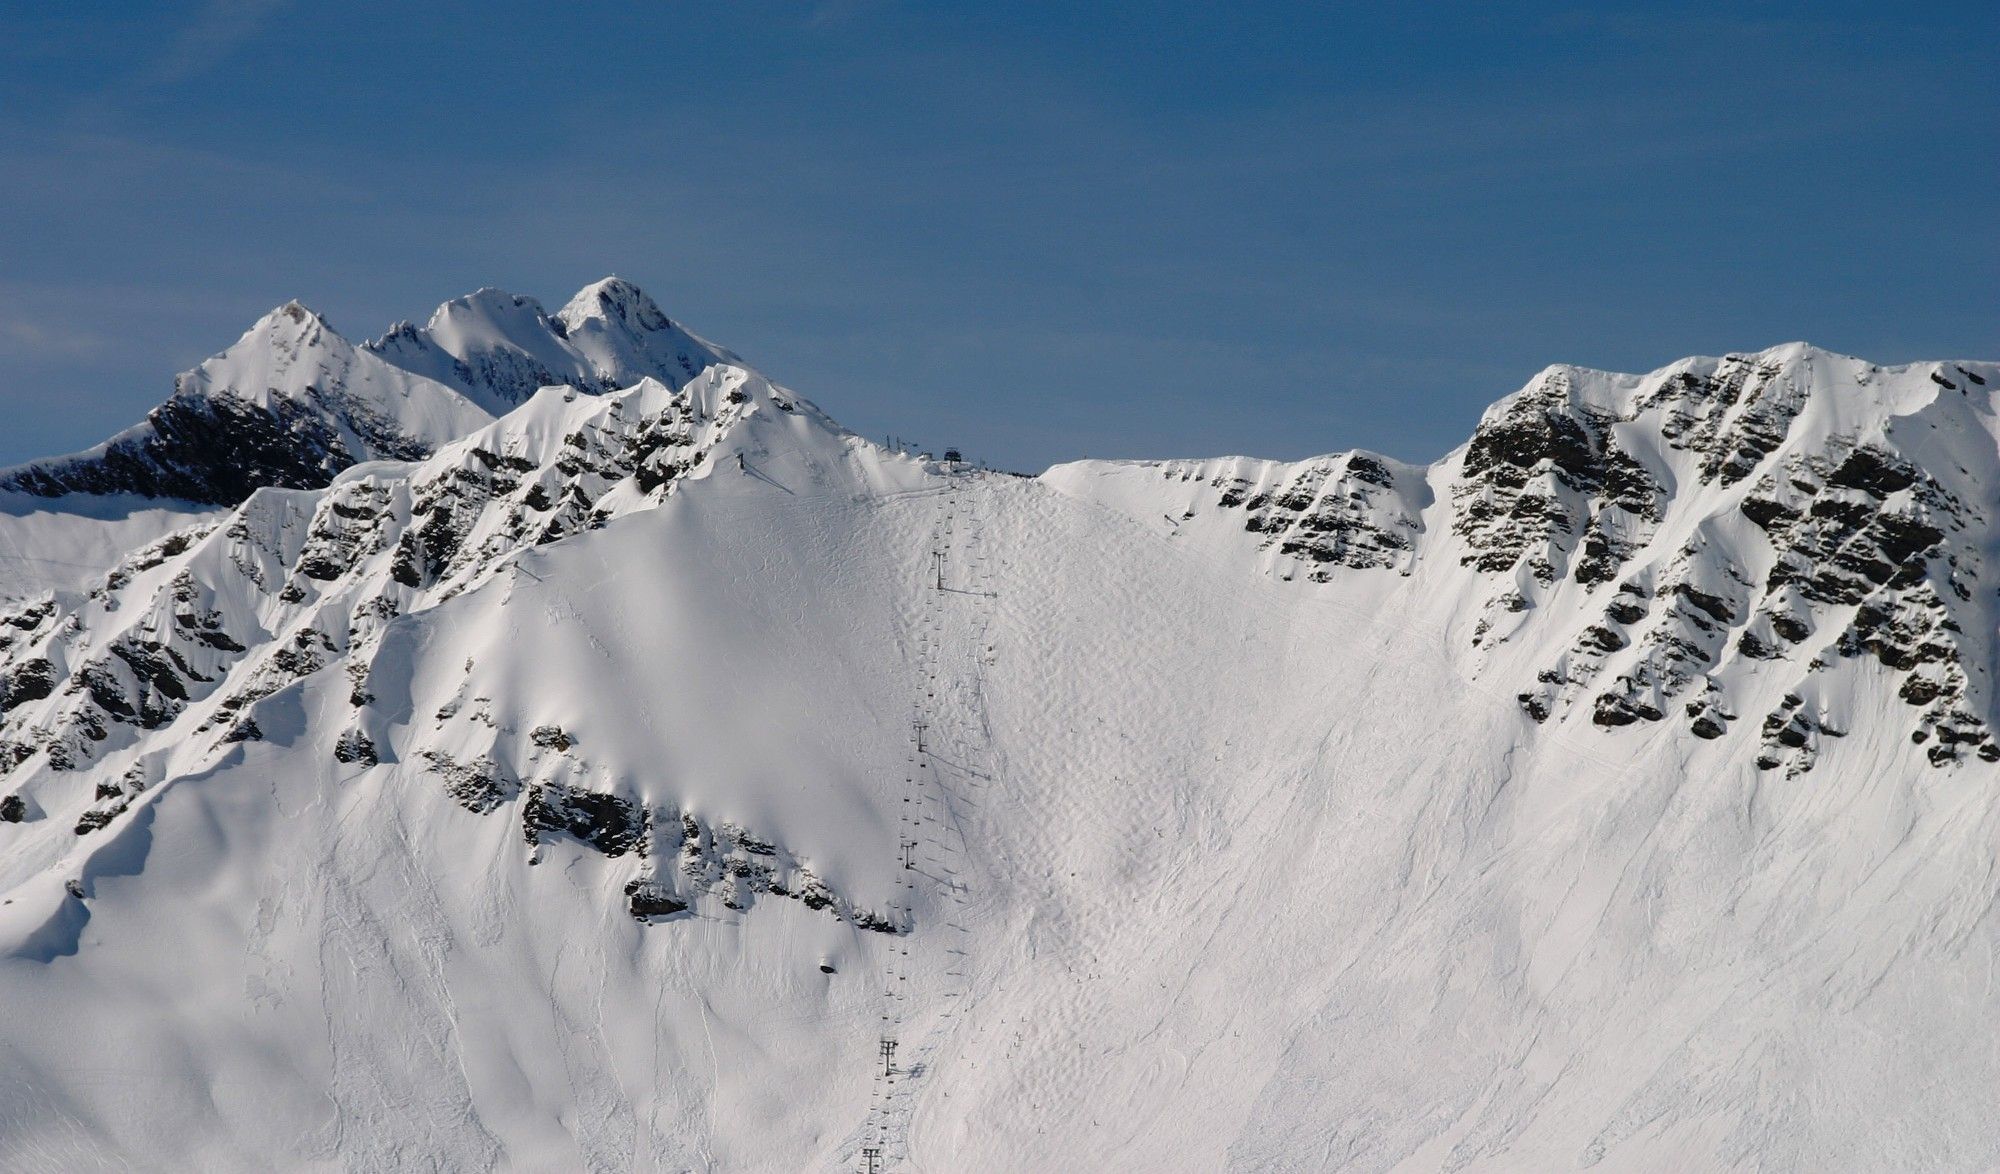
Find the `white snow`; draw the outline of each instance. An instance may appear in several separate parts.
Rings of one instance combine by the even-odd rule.
[[[179,395],[226,395],[263,407],[280,398],[303,400],[337,389],[343,399],[387,420],[397,434],[433,448],[490,421],[490,414],[450,387],[396,368],[348,342],[311,311],[294,300],[268,314],[228,350],[204,362],[177,382]],[[373,454],[373,445],[351,431],[343,438],[355,454]]]
[[[628,386],[648,376],[677,387],[714,362],[740,362],[739,358],[673,324],[645,294],[621,279],[608,278],[583,288],[552,319],[535,299],[488,288],[443,304],[421,329],[402,323],[366,348],[399,367],[459,390],[494,416],[503,415],[544,385],[565,384],[590,392]]]
[[[2000,817],[1993,765],[1928,766],[1886,669],[1850,658],[1811,678],[1847,728],[1798,776],[1757,768],[1757,723],[1805,661],[1725,659],[1716,670],[1742,720],[1725,738],[1695,739],[1680,720],[1599,728],[1581,708],[1535,723],[1515,695],[1567,649],[1614,589],[1470,570],[1453,514],[1466,454],[1356,482],[1354,458],[1069,465],[1033,480],[918,464],[837,430],[807,403],[726,362],[678,391],[653,383],[599,401],[551,390],[419,464],[354,469],[329,491],[262,494],[235,514],[292,559],[334,495],[379,485],[395,516],[487,451],[549,467],[569,437],[690,405],[700,461],[667,493],[591,482],[604,524],[543,545],[509,544],[406,590],[372,554],[292,605],[242,586],[226,526],[80,614],[98,649],[184,571],[251,649],[226,687],[299,630],[334,627],[372,658],[358,711],[341,655],[251,708],[263,739],[223,744],[187,733],[211,698],[159,730],[119,733],[86,771],[23,767],[36,817],[0,832],[0,1164],[18,1168],[860,1169],[863,1146],[882,1146],[887,1170],[1988,1169],[2000,1164],[1994,848]],[[622,886],[655,863],[553,837],[530,852],[518,796],[481,815],[453,802],[423,758],[429,751],[510,759],[525,783],[562,781],[755,833],[798,859],[847,902],[907,919],[908,935],[882,934],[767,893],[740,910],[705,892],[689,913],[644,925],[626,911]],[[1841,437],[1881,435],[1970,495],[1996,467],[1991,397],[1938,391],[1931,369],[1833,368],[1837,356],[1765,353],[1818,386],[1761,471]],[[1672,492],[1620,572],[1663,580],[1694,536],[1760,584],[1774,552],[1735,512],[1759,478],[1711,485],[1635,403],[1673,369],[1640,379],[1564,369],[1571,394],[1622,419],[1608,426]],[[1310,474],[1309,515],[1415,535],[1410,551],[1351,566],[1288,555],[1217,500],[1235,480],[1275,495]],[[173,763],[103,831],[71,833],[94,785],[157,753]],[[335,761],[334,742],[358,721],[375,735],[380,764]],[[375,597],[402,599],[404,615],[346,630]],[[497,542],[504,508],[482,511],[465,546]],[[1482,615],[1519,621],[1506,641],[1470,639]],[[1991,580],[1981,579],[1979,648],[1991,664]],[[1500,588],[1533,597],[1522,613],[1486,608]],[[574,748],[534,747],[529,731],[553,724]],[[895,1077],[880,1078],[883,1035],[896,1039]]]
[[[50,593],[75,591],[100,578],[126,554],[170,532],[219,512],[215,508],[129,495],[109,496],[71,495],[56,500],[0,490],[0,606]]]

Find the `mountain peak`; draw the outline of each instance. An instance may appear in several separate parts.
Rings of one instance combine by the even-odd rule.
[[[230,347],[176,378],[174,395],[141,424],[88,451],[0,471],[0,487],[42,496],[126,493],[212,505],[234,505],[259,486],[315,487],[356,461],[417,459],[511,411],[544,386],[568,386],[592,395],[654,379],[677,390],[712,365],[736,358],[678,328],[634,284],[613,276],[584,288],[552,319],[538,300],[489,286],[439,305],[422,328],[399,322],[378,339],[357,347],[302,301],[291,299],[265,314]]]
[[[617,322],[629,328],[651,331],[670,329],[673,324],[650,297],[636,285],[614,275],[585,286],[566,303],[555,317],[570,332],[582,328],[593,319]]]
[[[254,339],[283,338],[311,339],[315,332],[327,332],[339,337],[338,333],[324,317],[297,299],[291,299],[267,312],[228,350],[233,351]]]
[[[313,488],[354,463],[378,459],[413,460],[489,421],[492,416],[452,386],[387,362],[344,338],[318,313],[294,298],[266,313],[229,347],[176,378],[173,394],[142,422],[90,450],[0,471],[0,487],[39,496],[130,494],[209,506],[237,504],[259,487]]]
[[[422,328],[402,322],[365,348],[400,368],[453,387],[494,415],[506,414],[544,386],[565,385],[590,394],[631,386],[647,376],[677,388],[716,361],[737,361],[734,355],[706,343],[674,325],[637,286],[613,276],[583,288],[552,318],[537,299],[489,287],[441,304]]]

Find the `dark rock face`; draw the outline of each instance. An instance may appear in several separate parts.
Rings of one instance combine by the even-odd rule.
[[[1299,559],[1309,582],[1328,582],[1341,568],[1408,570],[1423,530],[1422,507],[1429,494],[1420,472],[1365,452],[1352,452],[1285,465],[1262,462],[1159,462],[1156,467],[1165,481],[1205,485],[1218,492],[1214,504],[1227,511],[1241,511],[1243,530],[1260,536],[1259,549]],[[1191,519],[1206,506],[1197,502],[1184,516]]]
[[[1522,628],[1511,616],[1542,606],[1565,576],[1586,589],[1620,582],[1600,621],[1586,625],[1518,698],[1536,722],[1585,704],[1595,725],[1614,728],[1685,713],[1691,733],[1704,739],[1724,736],[1735,716],[1722,699],[1756,662],[1796,677],[1798,703],[1770,715],[1763,757],[1794,772],[1811,769],[1818,747],[1839,725],[1812,701],[1832,661],[1864,657],[1900,675],[1897,695],[1921,711],[1911,735],[1934,764],[2000,756],[1990,732],[1991,687],[1971,662],[1967,633],[1982,623],[1970,602],[1980,593],[1986,514],[1892,447],[1892,434],[1809,436],[1780,458],[1807,401],[1814,356],[1781,363],[1766,356],[1736,356],[1607,394],[1605,376],[1580,395],[1575,372],[1559,367],[1489,414],[1466,451],[1453,492],[1454,532],[1466,542],[1465,565],[1507,577],[1473,631],[1475,648],[1490,649]],[[1673,476],[1651,471],[1620,442],[1621,431],[1635,439],[1654,429],[1668,451],[1690,453],[1696,488],[1733,488],[1741,521],[1769,543],[1746,542],[1727,512],[1699,520],[1676,552],[1639,559],[1666,516]]]
[[[1662,409],[1661,432],[1673,448],[1699,455],[1699,474],[1704,481],[1730,485],[1742,480],[1782,443],[1805,402],[1806,388],[1780,365],[1761,356],[1733,355],[1724,357],[1712,372],[1683,371],[1671,376],[1635,405],[1640,412]]]
[[[344,732],[336,742],[333,753],[336,760],[343,763],[373,766],[379,763],[378,750],[373,740],[364,732],[358,729],[351,729]]]
[[[641,873],[623,887],[629,912],[642,923],[690,910],[701,897],[713,898],[729,911],[746,912],[763,896],[792,899],[865,929],[891,933],[902,932],[892,921],[842,899],[782,846],[730,823],[708,824],[686,813],[652,810],[623,797],[592,793],[559,783],[545,782],[531,787],[522,811],[524,836],[537,849],[552,835],[563,836],[612,858],[632,851],[641,860]]]
[[[441,751],[427,751],[422,755],[430,770],[440,781],[453,800],[473,814],[486,814],[518,794],[521,786],[511,771],[489,756],[463,762]]]
[[[74,770],[92,765],[120,727],[142,732],[170,728],[191,705],[213,693],[247,646],[230,634],[225,617],[213,605],[212,592],[185,569],[139,593],[133,586],[141,577],[188,555],[216,531],[206,524],[168,535],[130,555],[87,594],[82,609],[65,611],[48,606],[46,618],[0,649],[0,768],[9,771],[41,749],[54,770]],[[79,621],[93,607],[117,614],[123,602],[138,603],[135,622],[94,645]],[[269,671],[308,672],[329,649],[279,649],[268,658]],[[58,703],[55,711],[32,720],[24,711],[50,699]],[[244,705],[270,691],[268,687],[227,707],[223,715],[233,720]],[[105,613],[100,622],[118,623]]]
[[[20,663],[0,679],[0,713],[26,702],[44,699],[54,693],[56,674],[53,664],[46,657],[32,657]]]
[[[1758,609],[1770,632],[1773,655],[1782,655],[1843,614],[1850,615],[1833,644],[1842,657],[1869,657],[1904,677],[1897,694],[1921,711],[1912,737],[1920,743],[1933,740],[1926,757],[1939,766],[1971,755],[2000,757],[1986,717],[1972,700],[1965,631],[1978,623],[1972,603],[1980,556],[1953,538],[1983,528],[1986,514],[1950,493],[1933,475],[1876,444],[1855,444],[1839,459],[1807,458],[1790,462],[1782,475],[1766,475],[1752,492],[1764,504],[1751,518],[1766,532],[1778,553]],[[1781,711],[1779,730],[1805,728]]]
[[[655,917],[667,916],[686,911],[689,906],[655,882],[635,879],[626,885],[624,891],[628,899],[628,908],[635,918],[642,921]]]
[[[1662,517],[1666,489],[1641,462],[1621,447],[1613,427],[1617,418],[1577,401],[1570,370],[1558,367],[1482,421],[1462,458],[1460,479],[1454,489],[1455,531],[1469,548],[1460,561],[1480,571],[1498,574],[1523,565],[1537,583],[1553,584],[1575,554],[1575,580],[1591,586],[1610,581]]]
[[[574,743],[559,725],[548,724],[535,727],[530,733],[530,740],[533,745],[562,752],[569,750]]]
[[[1705,740],[1718,739],[1728,732],[1728,724],[1736,715],[1726,712],[1711,698],[1705,697],[1687,704],[1687,714],[1690,719],[1689,728],[1694,735]]]
[[[68,494],[130,494],[212,505],[235,505],[260,487],[319,488],[356,461],[335,421],[345,422],[384,459],[415,459],[428,455],[428,449],[399,434],[394,425],[330,388],[307,402],[278,398],[269,409],[226,396],[177,395],[149,413],[145,423],[108,443],[101,453],[34,464],[0,473],[0,488],[46,497]]]
[[[80,836],[96,831],[108,825],[119,814],[124,810],[123,804],[111,807],[97,807],[86,811],[79,819],[74,829],[75,833]]]
[[[1784,765],[1788,776],[1795,777],[1811,769],[1817,759],[1822,738],[1845,737],[1845,731],[1837,727],[1817,707],[1810,705],[1799,693],[1785,695],[1778,709],[1765,717],[1760,729],[1761,743],[1755,765],[1761,770],[1772,770]]]
[[[559,784],[545,783],[531,788],[522,814],[524,835],[531,845],[539,844],[543,836],[551,833],[565,835],[587,844],[607,856],[618,857],[637,845],[645,828],[639,806],[620,797],[577,790]]]
[[[709,444],[746,411],[742,406],[730,406],[708,421],[691,401],[677,396],[660,411],[644,415],[626,411],[618,400],[608,401],[604,419],[567,437],[553,460],[543,465],[515,455],[472,449],[467,460],[413,486],[408,523],[398,533],[392,575],[403,586],[423,589],[519,545],[540,545],[604,525],[607,517],[596,506],[606,489],[629,478],[643,494],[666,494],[700,462]]]
[[[1423,528],[1420,513],[1411,509],[1397,492],[1395,476],[1383,461],[1361,452],[1308,463],[1276,491],[1244,500],[1245,530],[1266,535],[1264,546],[1309,562],[1308,579],[1325,582],[1336,568],[1405,568]]]
[[[83,836],[108,826],[128,809],[154,778],[149,772],[148,765],[143,761],[130,768],[117,782],[101,782],[97,785],[94,804],[82,813],[73,829],[76,835]]]
[[[9,795],[0,799],[0,822],[15,823],[24,822],[26,811],[25,801],[20,795]]]

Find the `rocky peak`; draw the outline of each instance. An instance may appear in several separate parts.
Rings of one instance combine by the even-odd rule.
[[[678,386],[714,362],[742,363],[735,355],[695,336],[670,320],[649,297],[634,284],[612,276],[580,290],[554,317],[567,345],[601,381],[622,382],[632,373],[649,375]]]
[[[1798,343],[1755,354],[1688,360],[1639,379],[1555,368],[1489,413],[1462,457],[1452,493],[1465,565],[1504,576],[1474,634],[1474,646],[1498,656],[1500,644],[1542,645],[1554,631],[1571,633],[1560,653],[1543,652],[1519,700],[1537,722],[1579,711],[1600,727],[1683,719],[1698,738],[1722,737],[1741,714],[1762,710],[1760,766],[1810,769],[1822,742],[1852,726],[1853,678],[1868,665],[1889,674],[1895,695],[1916,709],[1909,736],[1935,765],[2000,756],[1995,740],[1987,616],[1974,600],[1995,594],[1983,567],[1992,527],[1978,473],[1996,430],[1990,406],[1945,384],[1982,387],[1983,365],[1959,365],[1940,383],[1937,365],[1886,369]],[[1610,599],[1589,600],[1591,590],[1615,582]]]
[[[302,331],[324,328],[330,329],[320,315],[296,299],[291,299],[264,316],[252,330],[251,334],[267,334],[283,328],[285,324]]]
[[[1546,586],[1571,568],[1580,583],[1604,583],[1658,521],[1666,488],[1653,469],[1622,442],[1614,425],[1623,419],[1615,393],[1623,390],[1616,381],[1571,367],[1550,367],[1524,389],[1488,410],[1460,458],[1451,496],[1456,512],[1454,530],[1465,542],[1461,563],[1489,573],[1523,567],[1532,581]]]

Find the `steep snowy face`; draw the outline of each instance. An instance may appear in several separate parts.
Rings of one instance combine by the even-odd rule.
[[[647,377],[676,388],[715,363],[741,361],[673,324],[642,290],[614,277],[584,288],[552,319],[537,300],[489,288],[443,304],[422,328],[402,322],[365,348],[394,365],[457,389],[495,416],[505,414],[543,386],[566,385],[591,394],[632,385]]]
[[[52,498],[19,492],[0,491],[0,608],[47,595],[81,592],[134,550],[219,509],[180,501],[131,495],[103,496],[68,495]]]
[[[1888,369],[1795,343],[1756,354],[1686,360],[1642,377],[1554,366],[1486,412],[1469,444],[1425,472],[1359,453],[1286,465],[1248,461],[1070,465],[1049,472],[1046,482],[1187,534],[1227,518],[1279,577],[1342,582],[1355,595],[1383,592],[1349,572],[1392,569],[1417,580],[1409,589],[1465,640],[1468,672],[1511,688],[1535,722],[1670,723],[1703,740],[1747,730],[1762,769],[1810,770],[1824,745],[1862,723],[1895,723],[1926,762],[2000,761],[1994,723],[1994,541],[1995,365],[1931,363]],[[1907,709],[1867,713],[1879,682]]]
[[[541,386],[584,383],[593,391],[601,389],[595,374],[583,375],[577,357],[563,346],[558,330],[535,299],[492,289],[484,289],[440,305],[423,327],[400,321],[381,337],[366,344],[365,349],[396,366],[457,389],[497,416],[522,403]]]

